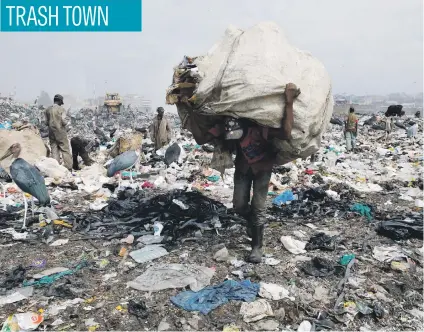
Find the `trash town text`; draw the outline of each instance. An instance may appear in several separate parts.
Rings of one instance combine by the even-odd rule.
[[[41,27],[57,26],[65,24],[67,26],[82,27],[107,27],[109,24],[109,8],[106,6],[32,6],[28,7],[20,6],[6,6],[7,11],[8,9],[9,26],[22,27],[38,26]]]

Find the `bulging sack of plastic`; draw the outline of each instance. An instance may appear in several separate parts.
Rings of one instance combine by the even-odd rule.
[[[50,158],[43,156],[38,160],[36,161],[35,166],[39,169],[42,174],[42,175],[53,178],[63,179],[70,176],[71,175],[69,171],[63,166],[58,163],[56,159]]]
[[[204,114],[230,116],[249,119],[261,125],[276,128],[280,127],[285,101],[283,94],[287,83],[293,82],[301,89],[301,93],[294,103],[294,124],[291,141],[273,140],[278,152],[277,163],[282,164],[298,158],[305,158],[318,150],[321,142],[321,137],[331,118],[333,110],[333,102],[331,80],[323,64],[311,55],[290,45],[283,33],[275,23],[266,21],[244,31],[232,27],[228,28],[223,39],[210,50],[207,55],[197,58],[194,62],[203,76],[191,100],[194,104],[194,110]]]

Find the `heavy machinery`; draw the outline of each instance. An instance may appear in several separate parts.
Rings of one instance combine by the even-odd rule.
[[[110,114],[121,112],[123,108],[122,100],[118,93],[106,93],[106,94],[103,107],[104,111]]]

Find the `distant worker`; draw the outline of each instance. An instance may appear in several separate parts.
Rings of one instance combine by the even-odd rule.
[[[61,153],[64,165],[68,170],[72,171],[72,158],[71,156],[66,126],[68,123],[66,117],[66,110],[62,107],[63,103],[63,97],[58,94],[54,96],[54,105],[47,108],[45,113],[46,117],[46,122],[49,129],[49,138],[52,158],[56,159],[60,164],[60,153]]]
[[[90,166],[95,162],[89,157],[89,153],[95,150],[101,144],[97,138],[91,140],[82,138],[78,136],[76,136],[71,139],[72,154],[73,160],[73,166],[72,166],[74,170],[80,170],[78,159],[79,155],[82,159],[85,166]]]
[[[385,138],[385,142],[387,142],[387,139],[391,137],[390,136],[394,126],[394,117],[392,116],[390,117],[386,117],[385,122],[385,133],[386,131]]]
[[[171,140],[172,134],[172,130],[168,119],[164,115],[165,110],[161,107],[157,107],[157,116],[153,120],[153,122],[149,128],[151,140],[154,142],[155,149],[157,150],[168,144]]]
[[[345,135],[347,151],[349,152],[354,150],[356,145],[356,140],[358,129],[358,119],[354,112],[355,112],[354,108],[350,106],[349,113],[349,114],[346,121],[345,122]]]

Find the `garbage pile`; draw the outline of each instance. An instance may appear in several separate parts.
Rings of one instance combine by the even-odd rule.
[[[144,191],[131,189],[127,189],[118,193],[118,198],[109,200],[105,208],[98,212],[86,214],[73,214],[67,216],[65,211],[64,218],[73,225],[78,225],[73,229],[92,235],[109,238],[121,237],[129,232],[134,235],[150,235],[153,228],[161,227],[160,234],[165,242],[181,240],[181,236],[193,231],[192,237],[197,236],[201,238],[204,231],[219,229],[229,224],[232,219],[239,220],[236,216],[227,215],[227,209],[222,203],[207,197],[198,192],[182,190],[174,190],[147,199]]]
[[[47,157],[34,161],[43,176],[51,198],[52,208],[39,207],[36,200],[28,213],[28,229],[21,230],[24,207],[22,191],[4,175],[0,175],[0,247],[3,254],[0,263],[0,315],[4,331],[50,330],[206,330],[232,331],[249,330],[263,331],[380,330],[421,330],[424,316],[423,299],[423,120],[400,117],[389,136],[372,126],[380,121],[379,116],[359,116],[359,131],[354,152],[347,152],[341,118],[335,117],[324,133],[317,154],[274,167],[269,184],[263,258],[261,264],[249,265],[247,258],[250,242],[244,220],[232,212],[232,200],[234,168],[220,172],[211,167],[215,145],[198,146],[189,133],[176,129],[170,144],[156,151],[150,139],[142,137],[143,160],[127,169],[106,176],[111,160],[103,144],[116,145],[120,153],[134,140],[137,147],[140,141],[131,123],[111,120],[93,120],[97,115],[87,110],[73,117],[87,125],[73,124],[83,134],[100,136],[95,131],[99,128],[107,138],[90,157],[96,162],[72,173]],[[190,59],[185,57],[183,68],[177,68],[179,84],[198,84],[199,74],[192,70]],[[13,132],[11,122],[4,124],[0,131]],[[167,95],[173,100],[180,100],[181,91]],[[408,131],[413,125],[416,129],[415,135]]]

